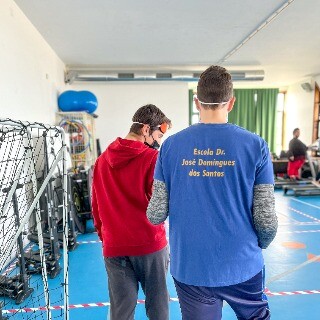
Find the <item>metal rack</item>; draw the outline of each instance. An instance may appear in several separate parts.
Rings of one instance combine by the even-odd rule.
[[[53,194],[52,180],[55,172],[60,172],[61,186],[61,208],[63,236],[63,272],[59,281],[60,300],[63,305],[63,316],[65,320],[69,318],[68,267],[68,238],[65,230],[69,230],[69,222],[67,208],[68,199],[67,188],[67,176],[66,167],[67,151],[64,132],[61,128],[39,123],[31,123],[8,119],[0,119],[0,131],[1,135],[0,148],[1,157],[0,162],[1,179],[0,202],[0,218],[2,226],[0,236],[1,251],[0,258],[0,294],[1,298],[0,307],[0,319],[3,319],[2,314],[14,312],[15,308],[10,307],[12,300],[18,305],[25,300],[37,308],[41,308],[41,312],[51,319],[51,309],[52,299],[49,291],[48,272],[53,273],[52,262],[56,270],[58,266],[57,257],[53,262],[48,255],[44,239],[46,234],[41,220],[42,210],[39,202],[41,197],[46,197],[48,215],[54,212],[53,200],[48,199],[46,195],[49,191]],[[33,250],[33,246],[28,240],[27,235],[32,225],[36,231],[39,249]],[[30,276],[33,272],[29,272],[31,264],[37,268],[41,276],[37,277]],[[43,179],[39,182],[37,174],[43,170]],[[36,292],[32,289],[38,286],[43,287],[43,291]],[[27,319],[36,319],[39,315],[35,315]],[[35,222],[31,222],[31,216],[35,216]],[[50,232],[49,241],[54,237]],[[46,145],[50,140],[50,148]],[[56,251],[51,254],[60,254]],[[31,278],[32,283],[28,284]]]

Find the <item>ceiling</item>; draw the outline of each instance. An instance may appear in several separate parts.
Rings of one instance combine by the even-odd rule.
[[[201,71],[211,64],[220,64],[231,70],[264,70],[265,78],[256,86],[265,86],[282,87],[305,80],[320,73],[320,0],[314,0],[170,0],[89,0],[14,0],[20,8],[69,69],[88,69],[126,71],[134,70],[176,71]]]

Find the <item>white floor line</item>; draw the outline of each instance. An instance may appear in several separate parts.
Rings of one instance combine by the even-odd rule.
[[[287,209],[301,215],[302,216],[306,217],[314,221],[320,222],[320,220],[319,219],[314,217],[309,214],[307,214],[290,206],[288,205],[287,204]],[[279,212],[279,208],[276,208],[277,212]],[[320,207],[319,208],[320,210]]]
[[[317,205],[310,204],[304,201],[297,199],[293,198],[292,200],[294,200],[294,201],[302,203],[311,207],[313,207],[319,209],[320,209],[320,206],[315,206]]]
[[[300,264],[295,266],[296,267],[291,268],[286,271],[279,274],[270,278],[266,281],[266,286],[270,285],[269,284],[274,282],[296,271],[310,264],[311,263],[315,262],[320,259],[320,255],[317,255],[311,259],[304,262]]]
[[[320,230],[299,230],[295,231],[278,231],[277,234],[286,234],[301,233],[316,233],[320,232]]]
[[[299,221],[291,217],[284,213],[277,210],[276,209],[276,213],[284,217],[288,220],[290,220],[294,222],[298,223]]]
[[[320,224],[320,222],[292,222],[294,223],[287,222],[289,223],[283,222],[282,222],[278,223],[279,228],[280,227],[293,226],[319,226]]]

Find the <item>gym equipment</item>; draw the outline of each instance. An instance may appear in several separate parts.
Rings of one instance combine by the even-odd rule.
[[[274,174],[275,180],[275,189],[281,189],[283,184],[284,184],[285,180],[289,180],[287,178],[287,172],[288,160],[280,159],[282,160],[274,160],[272,161]]]
[[[42,231],[42,235],[44,239],[44,243],[48,246],[45,251],[47,271],[52,279],[59,274],[61,269],[59,263],[60,255],[57,228],[57,211],[53,203],[53,192],[52,183],[55,178],[51,178],[47,184],[43,194],[40,197],[40,211],[42,214],[42,221],[44,221]],[[27,272],[30,274],[35,273],[41,273],[41,259],[39,251],[30,251],[23,256],[25,256]],[[38,184],[42,184],[45,178],[48,174],[50,165],[48,155],[48,148],[46,134],[45,132],[42,138],[43,149],[43,166],[42,177],[38,179]],[[28,239],[38,243],[38,237],[36,232],[28,236]],[[54,148],[50,152],[54,154]]]
[[[28,286],[28,284],[30,277],[26,277],[22,275],[18,275],[13,277],[8,277],[1,275],[0,276],[0,296],[6,296],[14,300],[16,304],[20,304],[21,303],[31,295],[33,291],[33,289]]]
[[[320,195],[320,185],[318,186],[314,184],[309,184],[311,185],[301,186],[287,185],[283,186],[283,190],[285,195],[293,195],[297,197],[298,196],[309,196]]]
[[[102,152],[101,151],[100,140],[98,139],[96,139],[96,143],[97,153],[98,158],[100,156]]]
[[[64,112],[85,111],[89,113],[93,113],[97,108],[98,106],[98,102],[96,97],[92,92],[88,91],[77,91],[69,90],[64,92],[59,96],[58,101],[58,105],[60,109]]]
[[[59,273],[61,269],[59,263],[60,253],[60,249],[63,245],[64,234],[62,216],[63,218],[63,198],[64,194],[62,176],[60,168],[58,166],[58,172],[49,181],[44,192],[39,199],[40,207],[43,233],[42,235],[45,246],[45,250],[47,271],[51,278],[55,278]],[[28,274],[41,273],[41,261],[39,251],[31,251],[25,254],[27,270]],[[68,191],[68,202],[67,206],[69,223],[68,238],[68,250],[74,250],[77,246],[75,229],[73,219],[71,213],[69,197],[70,193]],[[38,180],[38,185],[42,184],[45,177],[48,173],[49,162],[48,153],[55,159],[54,148],[48,148],[48,143],[45,136],[43,140],[44,162],[42,173]],[[38,235],[36,230],[31,229],[27,239],[35,243],[38,243]]]
[[[49,126],[39,123],[26,123],[9,119],[0,119],[0,254],[0,301],[2,309],[7,313],[11,310],[18,314],[26,308],[37,309],[37,313],[28,313],[28,319],[45,319],[52,319],[50,306],[54,304],[62,305],[60,318],[68,319],[68,273],[67,234],[69,229],[67,211],[67,180],[66,163],[67,153],[63,130],[57,127]],[[37,235],[37,245],[31,244],[27,236],[33,230]],[[58,236],[58,222],[61,229],[62,248],[60,248]],[[47,276],[59,276],[59,280],[51,284]],[[59,183],[60,201],[59,206],[55,195]],[[51,297],[49,289],[51,285],[54,286],[55,293]],[[62,266],[59,264],[63,261],[63,274],[56,271]],[[40,276],[34,276],[33,273],[40,273]],[[52,217],[46,220],[40,217]],[[20,304],[19,309],[14,304]],[[48,235],[46,242],[43,238]]]
[[[0,302],[0,320],[8,320],[8,318],[3,316],[2,314],[2,310],[3,304],[4,303]],[[1,282],[1,275],[0,277],[0,284]]]
[[[275,183],[274,188],[277,189],[283,189],[284,186],[304,186],[308,185],[310,186],[312,185],[312,181],[309,177],[311,176],[311,171],[306,168],[307,166],[309,169],[309,164],[305,164],[304,168],[305,168],[303,172],[304,174],[302,175],[303,179],[299,180],[290,180],[288,176],[287,177],[287,172],[288,160],[286,159],[281,159],[277,160],[272,160],[275,179]]]
[[[284,195],[305,196],[309,196],[320,195],[320,185],[316,182],[316,178],[319,170],[317,165],[315,161],[313,161],[313,160],[309,154],[309,152],[308,151],[306,155],[308,161],[309,169],[305,169],[305,171],[309,171],[308,175],[311,174],[313,180],[309,180],[308,183],[303,184],[303,181],[298,181],[294,184],[284,184],[282,187],[284,194]],[[311,151],[315,149],[310,146],[309,147],[309,151]],[[317,146],[319,145],[318,143]]]
[[[73,211],[74,222],[76,227],[80,233],[86,233],[86,224],[87,220],[92,219],[91,208],[91,191],[92,173],[92,169],[85,169],[83,166],[76,169],[74,173],[69,173],[70,180],[71,204]]]
[[[29,287],[29,278],[26,271],[25,264],[24,250],[23,245],[23,241],[21,233],[20,233],[17,240],[18,250],[18,262],[20,267],[20,271],[19,275],[13,278],[2,276],[0,290],[0,295],[6,295],[15,300],[17,305],[19,304],[29,297],[33,291],[33,289]],[[19,210],[16,191],[24,186],[18,183],[16,189],[14,192],[12,197],[13,207],[15,218],[15,225],[17,231],[20,226]],[[10,188],[4,188],[2,192],[9,194]]]
[[[68,233],[68,250],[73,251],[78,245],[76,240],[77,234],[75,228],[75,219],[76,219],[72,205],[72,196],[70,188],[71,186],[70,178],[70,174],[68,172],[67,177],[67,191],[68,201],[67,203],[68,221],[69,228]],[[61,212],[63,204],[63,187],[62,182],[60,178],[58,178],[54,190],[55,194],[54,201],[55,206],[58,210],[60,212],[59,216],[61,216]],[[63,227],[62,220],[58,224],[58,237],[60,245],[62,247],[64,232]]]
[[[294,180],[286,179],[280,180],[282,179],[277,179],[275,182],[275,189],[283,189],[284,191],[284,188],[297,187],[302,186],[300,187],[310,186],[312,185],[312,181],[310,179],[306,180]]]

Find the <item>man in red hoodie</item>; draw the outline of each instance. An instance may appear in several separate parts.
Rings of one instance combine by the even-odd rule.
[[[96,229],[103,246],[103,252],[108,278],[108,284],[110,299],[111,320],[133,320],[137,301],[139,282],[146,296],[145,306],[147,315],[150,320],[169,320],[168,306],[169,298],[166,283],[169,256],[164,223],[154,226],[148,220],[146,214],[147,207],[152,193],[153,177],[155,165],[161,140],[167,129],[171,126],[171,122],[160,109],[150,103],[138,109],[132,119],[133,123],[128,134],[124,139],[118,138],[112,142],[96,161],[92,189],[92,212]]]

